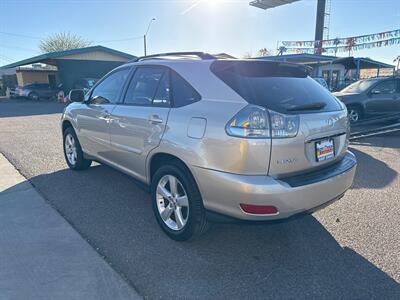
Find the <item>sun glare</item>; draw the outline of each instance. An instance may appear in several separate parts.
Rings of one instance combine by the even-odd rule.
[[[215,9],[223,0],[203,0],[200,2],[204,2],[208,7]]]

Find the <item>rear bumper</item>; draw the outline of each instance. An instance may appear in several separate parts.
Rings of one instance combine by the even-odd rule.
[[[280,180],[267,176],[255,176],[231,174],[197,167],[191,167],[203,198],[204,205],[207,210],[242,220],[261,221],[286,219],[300,213],[311,212],[326,205],[340,198],[347,189],[351,187],[354,177],[356,169],[356,162],[355,157],[351,152],[347,152],[344,158],[333,167],[329,169],[319,171],[296,178],[288,178]],[[257,215],[244,212],[240,207],[241,203],[245,204],[260,205],[269,205],[274,206],[278,209],[278,213],[273,215]],[[305,181],[304,177],[309,177]],[[320,181],[315,179],[320,177]]]

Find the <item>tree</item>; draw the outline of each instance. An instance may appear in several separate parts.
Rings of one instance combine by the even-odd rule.
[[[252,58],[252,53],[251,52],[247,52],[243,54],[243,58],[245,59],[249,59]]]
[[[258,49],[257,56],[260,57],[266,56],[270,55],[270,51],[268,49],[264,48],[263,48],[259,50]]]
[[[44,53],[67,50],[86,47],[92,43],[90,41],[86,40],[81,37],[71,33],[67,32],[60,32],[62,33],[57,33],[50,36],[40,41],[39,45],[39,49]]]

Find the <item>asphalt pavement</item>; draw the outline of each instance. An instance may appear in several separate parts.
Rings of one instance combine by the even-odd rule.
[[[351,147],[359,160],[354,187],[339,201],[319,212],[287,223],[264,225],[215,224],[205,236],[192,242],[182,243],[172,241],[161,232],[153,216],[149,195],[129,177],[108,167],[97,164],[83,172],[71,172],[64,161],[59,123],[62,105],[54,103],[33,103],[19,100],[15,101],[3,100],[0,104],[0,150],[33,185],[42,196],[89,242],[91,246],[145,298],[224,298],[239,299],[243,298],[350,299],[400,299],[400,134],[393,134],[356,141]]]

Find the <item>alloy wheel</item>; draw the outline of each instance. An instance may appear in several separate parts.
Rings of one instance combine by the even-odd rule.
[[[175,176],[171,175],[164,175],[159,181],[157,185],[156,198],[158,211],[163,222],[171,229],[175,231],[178,231],[184,228],[188,220],[189,214],[189,206],[188,197],[186,192],[182,184]]]
[[[75,139],[72,134],[67,134],[65,137],[65,153],[69,163],[72,165],[75,165],[77,161],[77,149]]]
[[[350,111],[348,113],[350,121],[353,123],[357,122],[359,119],[359,114],[356,110],[352,109],[350,109]]]

